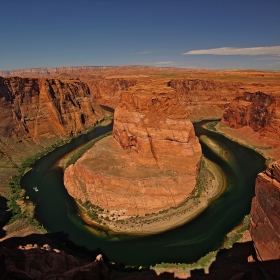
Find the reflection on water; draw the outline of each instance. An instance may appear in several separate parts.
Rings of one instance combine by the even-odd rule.
[[[249,213],[251,200],[254,195],[254,181],[257,173],[264,169],[264,159],[258,154],[229,140],[222,136],[204,129],[201,123],[195,125],[196,135],[206,135],[222,147],[226,154],[226,161],[214,153],[207,145],[202,144],[203,154],[221,167],[227,177],[227,187],[224,193],[196,218],[190,222],[176,229],[164,233],[143,237],[111,236],[105,233],[98,233],[84,224],[77,213],[74,201],[68,194],[63,184],[63,171],[55,166],[56,161],[75,148],[112,129],[112,127],[99,127],[89,134],[81,136],[64,146],[47,155],[35,163],[32,171],[28,172],[22,180],[22,185],[27,191],[26,195],[30,197],[37,205],[36,210],[36,218],[51,232],[63,232],[68,239],[62,242],[70,241],[76,245],[85,247],[89,250],[100,249],[104,255],[112,261],[129,264],[147,265],[164,262],[178,262],[183,263],[194,262],[209,252],[215,250],[221,246],[227,232],[240,223],[245,215]],[[38,192],[34,191],[33,186],[38,186]]]

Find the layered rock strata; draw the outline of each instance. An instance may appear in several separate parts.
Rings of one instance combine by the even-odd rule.
[[[77,134],[89,127],[93,127],[97,121],[101,120],[106,114],[104,110],[92,100],[88,86],[79,80],[64,80],[40,78],[30,78],[10,77],[6,78],[0,77],[0,114],[1,118],[0,127],[0,182],[0,195],[7,197],[9,196],[8,182],[13,175],[17,172],[17,167],[28,158],[32,157],[60,141]]]
[[[255,149],[266,157],[270,161],[274,161],[280,158],[280,97],[279,93],[269,94],[261,92],[249,93],[251,92],[246,92],[241,95],[237,96],[230,104],[228,108],[226,109],[220,124],[216,128],[230,137],[237,140],[239,142]]]
[[[234,139],[255,149],[260,152],[270,161],[277,159],[279,160],[272,162],[264,172],[258,174],[255,185],[255,191],[256,195],[253,199],[251,209],[252,221],[250,227],[250,232],[259,260],[266,261],[280,259],[280,219],[279,215],[280,180],[280,111],[279,94],[275,93],[273,95],[260,92],[251,93],[247,92],[235,98],[225,112],[220,125],[216,126],[217,130],[222,132]]]
[[[252,221],[250,227],[250,231],[256,250],[258,258],[263,261],[276,260],[280,259],[280,183],[280,159],[277,162],[271,163],[265,171],[259,174],[256,180],[255,189],[256,195],[253,200],[251,209]]]
[[[249,126],[255,131],[259,131],[263,130],[270,131],[277,134],[280,134],[280,107],[277,107],[276,100],[273,96],[260,92],[252,93],[246,91],[243,95],[236,97],[227,109],[224,114],[221,122],[233,128],[240,128],[245,126]]]
[[[158,95],[143,94],[135,96],[123,95],[122,100],[115,112],[113,136],[102,140],[74,164],[66,169],[64,177],[65,185],[70,195],[83,202],[88,201],[122,218],[134,215],[143,215],[160,211],[178,205],[184,201],[195,187],[201,156],[201,148],[197,138],[194,133],[193,125],[187,117],[184,109],[175,95],[168,95],[164,94]]]
[[[101,108],[91,100],[89,89],[87,85],[78,80],[65,81],[52,79],[19,78],[19,77],[4,78],[0,77],[0,100],[1,114],[0,135],[4,137],[12,137],[22,139],[27,136],[35,140],[41,137],[51,137],[61,135],[67,136],[74,135],[83,130],[90,125],[94,125],[97,120],[101,118],[103,113]]]
[[[180,100],[185,109],[186,107],[189,117],[193,120],[210,119],[217,119],[221,118],[225,110],[232,100],[240,91],[243,85],[242,83],[234,82],[236,83],[223,82],[210,80],[190,79],[176,79],[168,81],[168,86],[174,89]]]

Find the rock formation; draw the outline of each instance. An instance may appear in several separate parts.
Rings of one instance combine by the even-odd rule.
[[[22,139],[28,137],[35,140],[39,138],[61,136],[59,135],[68,136],[75,135],[83,130],[88,126],[93,125],[101,118],[103,113],[101,108],[92,101],[88,87],[80,81],[75,80],[64,81],[52,79],[18,78],[20,77],[0,78],[0,100],[1,114],[0,135],[3,137],[10,137]]]
[[[236,97],[230,105],[225,112],[223,116],[222,123],[223,123],[233,128],[240,128],[245,126],[249,126],[255,131],[259,131],[265,129],[280,135],[280,108],[276,106],[276,102],[275,98],[269,95],[261,92],[252,93],[246,92],[241,96]]]
[[[232,83],[209,80],[189,79],[178,79],[172,80],[167,85],[175,90],[182,104],[186,109],[190,118],[194,120],[207,119],[218,119],[222,117],[224,111],[235,96],[239,93],[241,89],[244,85],[239,82]]]
[[[279,94],[266,94],[262,92],[251,93],[246,92],[242,95],[236,97],[224,113],[221,123],[233,128],[233,130],[225,130],[222,126],[222,131],[232,138],[259,150],[267,159],[272,160],[279,159],[269,165],[267,169],[262,173],[258,174],[255,185],[255,191],[256,195],[253,199],[251,209],[252,221],[250,227],[250,232],[259,260],[265,261],[276,260],[280,260],[280,228],[279,207],[280,203],[279,199],[280,193],[280,160],[279,162],[280,152],[280,111]]]
[[[258,258],[263,261],[276,260],[280,260],[280,215],[279,217],[280,209],[280,159],[278,161],[271,163],[265,171],[259,174],[256,180],[255,189],[256,196],[254,198],[252,202],[251,212],[252,220],[250,228],[250,232],[255,246]]]
[[[34,156],[52,145],[73,135],[76,135],[87,128],[94,126],[96,122],[102,119],[106,114],[104,110],[92,100],[88,86],[79,80],[64,80],[40,78],[0,77],[0,114],[1,118],[0,127],[0,194],[6,197],[9,195],[8,182],[17,171],[16,167],[21,165],[26,159]]]
[[[97,77],[93,78],[85,78],[85,81],[88,85],[90,89],[91,95],[94,100],[100,104],[103,104],[107,106],[115,108],[117,104],[119,104],[123,93],[127,91],[132,87],[137,84],[137,80],[136,79],[132,79],[114,78],[108,79]]]
[[[0,245],[0,279],[62,279],[88,279],[105,280],[110,278],[109,270],[105,265],[100,257],[93,262],[84,264],[80,264],[78,260],[73,256],[59,250],[50,248],[47,244],[42,247],[37,245],[29,244],[27,245],[12,249],[2,248]]]
[[[23,69],[5,70],[0,70],[0,76],[14,76],[18,75],[31,76],[48,76],[55,75],[63,73],[75,73],[75,74],[91,72],[96,73],[113,70],[113,71],[117,71],[131,69],[135,70],[144,68],[147,69],[151,67],[145,66],[62,66],[60,67],[49,67],[27,68]]]
[[[151,95],[142,93],[134,96],[124,94],[121,102],[115,111],[113,136],[102,140],[74,164],[66,169],[64,178],[66,187],[70,195],[84,202],[88,201],[120,216],[141,215],[160,211],[178,205],[187,198],[195,186],[201,155],[201,149],[192,124],[188,118],[176,95],[165,94]]]

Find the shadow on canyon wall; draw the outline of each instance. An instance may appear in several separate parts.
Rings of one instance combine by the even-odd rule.
[[[13,237],[5,240],[0,243],[0,253],[2,249],[0,256],[0,267],[1,271],[7,271],[5,264],[13,262],[17,269],[22,269],[25,267],[24,260],[27,259],[24,255],[22,250],[18,249],[19,246],[25,246],[28,244],[36,244],[41,247],[48,243],[52,248],[56,248],[68,255],[73,255],[81,266],[81,274],[86,264],[96,264],[95,259],[98,254],[103,254],[104,264],[98,265],[109,268],[108,273],[101,273],[99,278],[77,278],[78,279],[102,279],[125,280],[135,279],[140,280],[152,280],[177,279],[181,278],[195,280],[218,280],[229,279],[233,280],[244,279],[267,279],[269,280],[280,279],[280,260],[263,262],[256,261],[255,251],[252,242],[237,243],[230,249],[221,249],[218,253],[216,259],[211,265],[209,269],[209,273],[205,273],[204,269],[197,269],[191,270],[190,275],[185,275],[172,272],[167,272],[157,275],[154,270],[147,269],[139,270],[128,268],[121,264],[115,265],[110,264],[104,253],[99,249],[90,252],[84,247],[76,246],[68,240],[68,235],[62,232],[57,233],[37,234],[32,234],[25,237]],[[43,261],[36,263],[36,269],[40,269],[40,265],[43,271],[48,264]],[[36,278],[37,279],[57,279],[48,277]],[[62,245],[58,240],[64,241]],[[1,278],[0,272],[0,280],[10,278]],[[36,279],[31,277],[25,279]],[[61,274],[60,270],[57,275]],[[75,278],[67,278],[68,279],[77,279]],[[15,279],[22,279],[20,278],[12,278]]]

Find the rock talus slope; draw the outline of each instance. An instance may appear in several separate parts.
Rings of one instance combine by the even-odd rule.
[[[197,138],[194,133],[193,124],[187,119],[185,111],[176,97],[164,94],[158,95],[142,94],[138,96],[129,95],[123,95],[122,100],[115,112],[113,136],[102,140],[74,164],[67,168],[64,175],[65,185],[70,195],[83,202],[88,201],[110,211],[115,211],[120,215],[142,215],[155,212],[178,205],[187,198],[195,186],[201,157],[201,148]]]

